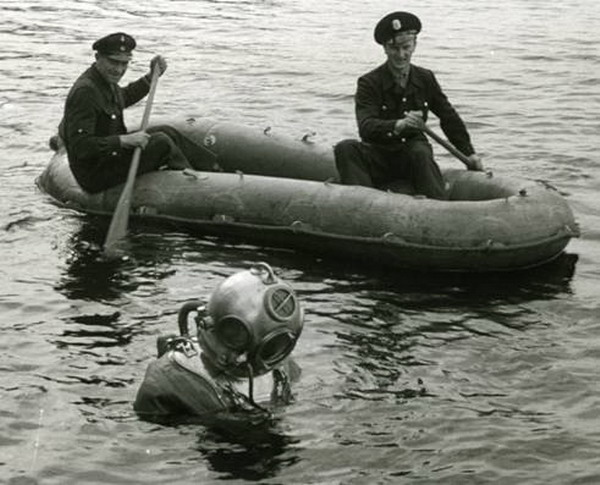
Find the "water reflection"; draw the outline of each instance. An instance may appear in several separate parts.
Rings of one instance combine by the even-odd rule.
[[[107,258],[103,252],[103,245],[108,226],[108,220],[94,217],[83,217],[80,228],[71,235],[67,244],[68,255],[66,259],[66,268],[55,289],[71,299],[79,299],[97,301],[109,301],[118,299],[137,290],[150,280],[154,282],[167,278],[175,272],[170,265],[171,259],[178,249],[165,242],[163,237],[144,237],[142,245],[133,240],[135,232],[131,234],[128,250],[121,258]]]
[[[69,298],[74,300],[78,299],[95,301],[102,300],[112,300],[120,298],[123,292],[131,292],[137,288],[136,282],[132,277],[133,262],[126,259],[106,259],[102,253],[102,246],[106,231],[106,227],[95,218],[82,218],[80,228],[71,235],[67,244],[68,255],[66,259],[66,268],[55,289]]]
[[[97,349],[113,347],[126,347],[131,344],[137,334],[144,332],[144,326],[139,325],[140,321],[150,322],[169,312],[166,303],[162,305],[161,295],[167,291],[158,283],[176,272],[169,263],[175,251],[160,238],[144,237],[141,244],[133,231],[128,239],[131,249],[125,258],[107,258],[103,253],[103,244],[107,229],[108,219],[84,216],[80,220],[80,226],[70,237],[66,245],[67,254],[64,269],[54,288],[70,300],[77,302],[73,312],[62,319],[66,324],[62,333],[53,342],[60,348],[79,348],[81,353],[94,351],[96,360],[102,360],[102,353]],[[139,314],[139,304],[135,315],[123,309],[150,295],[156,306],[148,308],[145,304],[143,314]],[[177,312],[175,307],[171,312]]]
[[[177,415],[156,417],[140,416],[140,419],[168,428],[179,429],[187,436],[191,432],[196,435],[196,443],[194,449],[199,452],[202,461],[206,460],[210,465],[211,470],[221,474],[220,479],[237,480],[259,481],[277,476],[283,469],[300,461],[298,454],[301,450],[298,444],[300,440],[287,434],[282,428],[283,421],[278,414],[266,414],[262,412],[243,411],[237,412],[224,411],[213,414],[189,416]],[[278,408],[272,411],[279,413]]]
[[[253,481],[265,480],[276,476],[285,468],[297,463],[300,459],[294,450],[298,440],[285,434],[275,420],[256,425],[241,421],[234,426],[229,424],[227,428],[223,427],[207,429],[198,435],[197,449],[210,464],[214,471],[224,474],[223,479],[239,479]]]
[[[407,399],[423,397],[429,394],[421,379],[411,379],[409,369],[431,364],[422,355],[425,338],[412,324],[404,325],[398,322],[401,318],[391,322],[375,322],[368,328],[354,326],[334,332],[337,340],[335,347],[341,348],[346,358],[343,368],[338,368],[338,372],[344,376],[344,384],[339,398],[366,401],[403,401]]]
[[[541,266],[519,271],[491,273],[454,273],[420,272],[412,270],[352,266],[334,261],[321,261],[319,265],[310,269],[313,276],[330,282],[329,292],[356,293],[366,300],[373,299],[384,303],[390,301],[399,302],[414,310],[446,307],[477,306],[551,299],[572,294],[571,283],[575,272],[578,254],[563,253],[553,261]]]
[[[119,347],[128,345],[133,339],[135,332],[135,328],[130,325],[126,325],[120,322],[121,315],[119,311],[104,315],[98,314],[84,315],[67,318],[66,321],[67,325],[59,338],[54,341],[59,348],[68,347],[81,347],[89,349],[95,349],[103,347]]]
[[[339,324],[329,329],[335,340],[329,345],[334,353],[343,353],[345,361],[336,363],[338,374],[345,376],[340,398],[367,401],[388,401],[395,402],[432,395],[430,389],[418,378],[437,366],[439,358],[459,348],[475,348],[481,344],[484,348],[491,340],[500,343],[506,338],[512,348],[522,345],[521,336],[530,329],[546,325],[534,302],[563,298],[571,293],[571,283],[578,257],[571,254],[564,254],[555,261],[545,266],[517,273],[495,274],[444,274],[405,272],[370,273],[367,277],[349,274],[346,280],[330,281],[330,289],[337,297],[335,319]],[[311,307],[311,313],[331,317],[331,313]],[[464,358],[468,358],[469,352],[464,352]]]

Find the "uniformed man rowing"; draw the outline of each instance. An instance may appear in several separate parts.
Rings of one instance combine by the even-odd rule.
[[[404,179],[410,181],[415,191],[430,198],[447,199],[444,181],[440,170],[433,157],[432,147],[420,128],[427,118],[430,109],[440,120],[441,128],[452,144],[469,157],[471,170],[483,170],[481,159],[475,152],[464,123],[442,90],[432,71],[412,64],[411,59],[416,47],[418,34],[421,30],[421,21],[414,15],[407,12],[393,12],[380,20],[374,31],[375,42],[382,45],[387,58],[386,62],[358,79],[355,101],[356,116],[361,140],[344,140],[335,147],[336,164],[343,184],[383,188],[392,181]]]
[[[150,63],[151,72],[122,88],[118,84],[127,70],[136,42],[131,36],[120,32],[108,35],[96,41],[92,47],[95,52],[95,62],[76,81],[70,90],[66,100],[63,119],[59,128],[59,135],[66,147],[70,167],[76,180],[85,191],[93,193],[122,183],[126,180],[134,149],[139,146],[143,149],[140,160],[138,174],[156,170],[165,166],[171,169],[178,170],[192,167],[181,148],[186,142],[178,132],[169,126],[155,127],[146,131],[127,132],[122,111],[145,97],[149,93],[152,69],[156,66],[161,76],[167,68],[166,60],[160,55],[154,57]]]

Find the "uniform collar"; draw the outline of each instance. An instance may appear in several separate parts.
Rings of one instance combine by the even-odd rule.
[[[384,90],[393,90],[395,86],[395,82],[394,77],[389,67],[387,61],[379,67],[382,78]],[[419,88],[424,86],[424,81],[419,68],[411,63],[406,88],[412,85]]]

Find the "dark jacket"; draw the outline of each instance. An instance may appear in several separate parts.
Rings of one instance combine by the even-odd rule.
[[[364,142],[380,145],[391,150],[400,148],[401,144],[414,139],[424,139],[425,135],[419,130],[407,130],[398,135],[394,133],[395,122],[405,116],[405,112],[416,110],[423,111],[425,120],[430,109],[440,120],[441,128],[450,142],[467,156],[474,153],[468,132],[462,120],[443,92],[432,71],[411,64],[409,76],[405,89],[395,85],[394,79],[388,65],[385,63],[372,71],[362,76],[358,80],[355,101],[356,117],[361,138]]]
[[[119,136],[127,132],[123,117],[123,109],[134,104],[148,94],[150,85],[147,77],[143,77],[123,88],[115,85],[111,86],[102,76],[93,64],[76,81],[69,91],[65,105],[63,119],[59,128],[59,133],[65,144],[71,169],[75,177],[82,186],[86,186],[91,177],[101,169],[102,165],[126,155],[129,151],[120,146]]]

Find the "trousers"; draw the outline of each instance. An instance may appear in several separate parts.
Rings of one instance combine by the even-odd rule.
[[[182,135],[175,129],[167,125],[159,125],[148,129],[147,133],[151,135],[148,143],[141,153],[137,175],[158,170],[164,167],[173,170],[193,169],[211,171],[214,161],[214,156],[203,147],[198,146]],[[123,150],[120,156],[107,159],[96,165],[96,168],[78,181],[84,190],[91,193],[95,193],[126,182],[134,151],[130,150]]]
[[[431,145],[425,140],[418,139],[406,141],[403,145],[391,149],[369,144],[355,139],[348,139],[340,142],[334,147],[335,161],[341,183],[345,185],[357,185],[385,189],[396,180],[405,180],[409,181],[416,194],[424,195],[429,198],[447,200],[447,193],[444,180],[440,169],[434,159]]]

